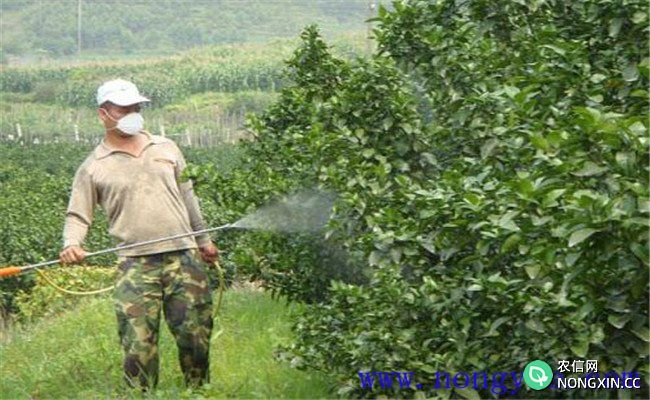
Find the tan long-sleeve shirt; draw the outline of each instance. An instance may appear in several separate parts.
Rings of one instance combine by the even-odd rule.
[[[185,159],[176,144],[169,139],[142,131],[150,140],[138,157],[109,147],[103,142],[87,157],[76,172],[65,220],[63,235],[65,247],[72,245],[82,245],[93,218],[94,206],[99,204],[107,214],[110,235],[119,241],[119,246],[205,229],[197,198],[194,194],[191,181],[180,182],[180,175],[186,165]],[[188,237],[118,251],[119,256],[136,256],[198,247],[210,242],[209,236],[205,234],[196,238]]]

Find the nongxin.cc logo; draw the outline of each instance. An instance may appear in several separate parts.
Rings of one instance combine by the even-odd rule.
[[[528,387],[535,390],[542,390],[549,386],[553,378],[553,373],[551,367],[545,362],[541,360],[535,360],[526,365],[523,375],[524,380]]]

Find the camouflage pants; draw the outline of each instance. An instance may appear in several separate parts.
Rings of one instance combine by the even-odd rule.
[[[205,263],[201,259],[197,249],[183,250],[136,257],[122,257],[119,261],[118,273],[114,296],[114,304],[117,317],[119,338],[125,355],[123,365],[125,382],[132,387],[139,387],[144,390],[155,388],[158,382],[159,360],[158,345],[161,305],[167,323],[177,343],[180,364],[187,386],[198,386],[209,381],[209,347],[212,328],[212,297]]]

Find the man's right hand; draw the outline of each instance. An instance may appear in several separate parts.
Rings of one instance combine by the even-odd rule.
[[[69,246],[62,250],[59,256],[60,262],[63,264],[73,264],[82,262],[84,260],[86,253],[80,246],[76,246],[72,245],[74,246]]]

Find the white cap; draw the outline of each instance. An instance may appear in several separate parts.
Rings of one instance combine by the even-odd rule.
[[[147,97],[141,96],[136,85],[131,82],[121,79],[115,79],[104,83],[97,89],[97,103],[100,105],[107,101],[109,101],[119,106],[125,106],[147,101],[150,101]]]

